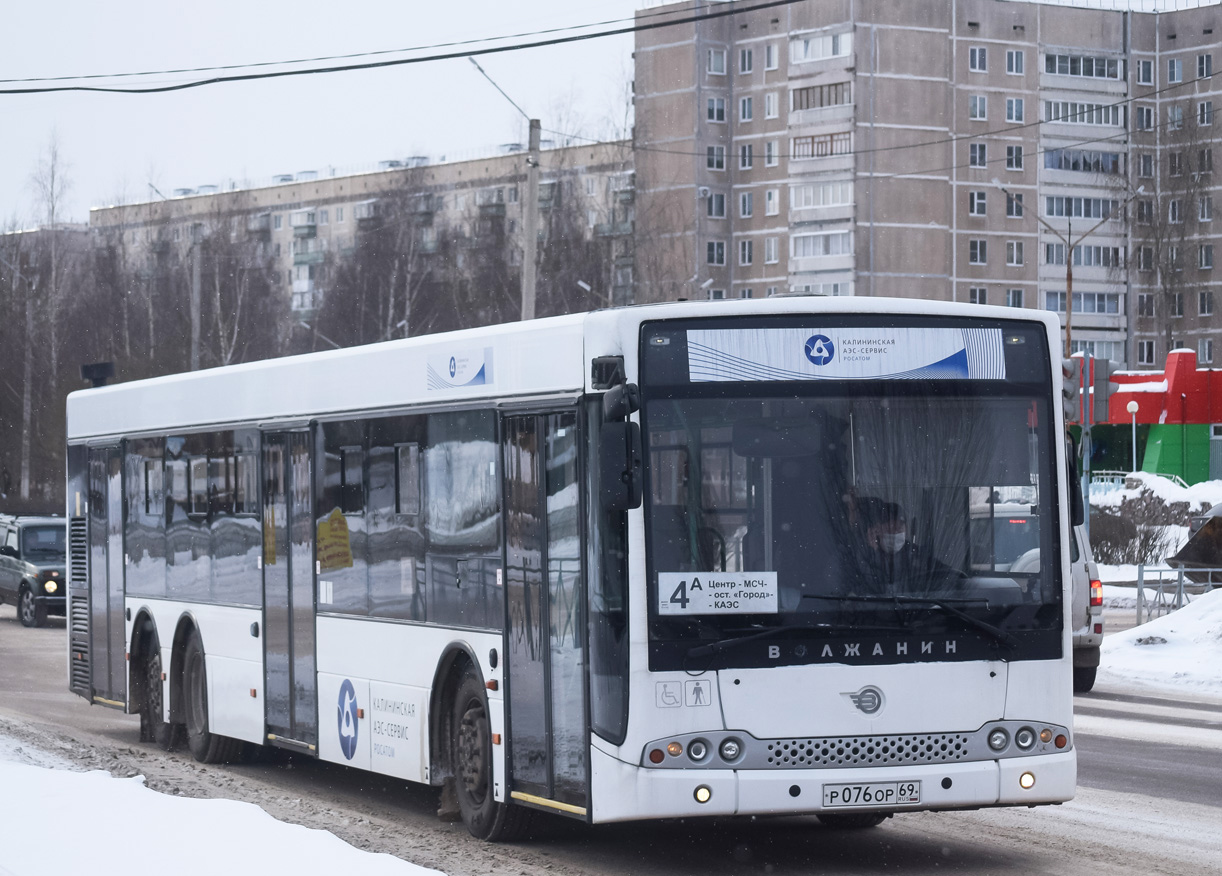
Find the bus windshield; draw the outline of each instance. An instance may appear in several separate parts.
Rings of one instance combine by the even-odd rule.
[[[648,456],[647,504],[652,668],[692,666],[692,654],[723,667],[813,662],[878,662],[993,658],[1009,660],[1058,657],[1061,622],[1059,561],[1050,414],[1039,393],[1024,394],[996,381],[878,381],[806,383],[718,385],[715,393],[694,384],[646,397],[644,419]]]

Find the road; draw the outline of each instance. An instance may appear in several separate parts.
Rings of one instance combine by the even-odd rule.
[[[1080,752],[1079,795],[1064,806],[901,815],[870,831],[842,832],[822,828],[812,817],[674,822],[589,827],[556,819],[542,820],[530,842],[494,847],[472,840],[462,827],[436,818],[437,791],[276,752],[246,763],[219,767],[197,765],[186,752],[167,753],[138,741],[138,719],[86,703],[67,691],[64,620],[53,618],[46,629],[23,629],[8,605],[0,611],[0,734],[61,756],[85,768],[105,769],[119,776],[144,775],[150,787],[169,794],[230,798],[255,802],[277,818],[327,830],[358,847],[388,853],[457,876],[673,874],[860,874],[890,871],[912,874],[1106,874],[1110,876],[1222,874],[1222,703],[1185,702],[1100,688],[1077,699],[1076,743]]]

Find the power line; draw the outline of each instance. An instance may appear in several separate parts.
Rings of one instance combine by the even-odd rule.
[[[51,85],[39,87],[0,89],[0,94],[39,94],[61,92],[88,92],[134,94],[146,94],[172,92],[216,84],[375,69],[540,48],[712,20],[795,4],[805,0],[766,0],[743,8],[731,2],[724,9],[703,11],[692,14],[609,29],[589,34],[574,34],[500,46],[489,46],[442,52],[416,57],[381,60],[350,64],[339,64],[295,70],[279,70],[221,75],[175,84],[131,88],[88,85]],[[42,80],[4,80],[9,81],[43,81],[80,80],[106,77],[99,74]],[[195,70],[178,71],[153,71],[142,73],[118,74],[122,76],[155,76]],[[200,68],[200,72],[233,69],[248,69],[262,65],[252,64],[234,68],[221,67]],[[370,57],[379,53],[364,53],[353,57]],[[667,13],[653,13],[652,16],[661,17]],[[272,65],[286,62],[265,62]],[[341,59],[354,56],[334,56]],[[444,49],[452,44],[441,44]]]

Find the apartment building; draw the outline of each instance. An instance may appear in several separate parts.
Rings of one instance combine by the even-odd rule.
[[[339,175],[310,171],[281,175],[262,186],[208,186],[173,190],[173,197],[91,210],[90,225],[98,241],[120,245],[126,264],[137,267],[170,256],[185,264],[194,245],[214,234],[239,242],[251,259],[269,261],[294,313],[304,317],[318,309],[338,260],[351,255],[361,233],[377,226],[394,208],[397,222],[407,216],[414,231],[409,245],[424,257],[437,253],[439,240],[447,236],[467,245],[492,236],[507,239],[511,265],[521,265],[528,153],[517,144],[504,147],[501,154],[477,160],[435,163],[423,158],[383,161],[375,172]],[[606,277],[586,277],[582,282],[599,291],[605,303],[629,303],[633,284],[632,237],[634,186],[632,153],[628,142],[609,142],[541,150],[538,206],[543,216],[564,208],[587,239],[601,240],[607,245]]]
[[[1213,66],[1222,19],[1217,3],[1180,3],[1170,12],[1129,12],[1130,3],[996,0],[809,0],[639,32],[636,41],[637,301],[805,294],[917,297],[1053,310],[1071,323],[1072,346],[1129,367],[1154,366],[1174,347],[1192,346],[1207,363],[1222,322],[1214,318],[1213,147]],[[650,23],[724,11],[723,3],[689,2],[647,9]]]

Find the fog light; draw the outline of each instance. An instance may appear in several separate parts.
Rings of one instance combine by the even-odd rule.
[[[676,757],[682,754],[683,750],[682,744],[678,742],[670,742],[667,747],[667,752],[671,757]]]
[[[708,803],[711,798],[712,794],[711,788],[705,785],[699,785],[694,792],[694,797],[697,802],[701,804]]]
[[[1015,743],[1021,750],[1029,750],[1034,745],[1036,738],[1034,730],[1028,727],[1023,727],[1018,730],[1015,735]]]
[[[655,749],[650,751],[649,756],[650,761],[655,764],[659,764],[663,762],[665,755],[661,749]]]
[[[1041,729],[1040,737],[1040,741],[1046,744],[1050,742],[1053,738],[1053,734],[1051,730],[1047,728]]]
[[[1005,729],[1001,728],[996,728],[988,734],[988,744],[991,749],[999,752],[1005,749],[1009,741],[1009,735]]]
[[[708,745],[702,740],[693,740],[688,747],[688,753],[690,758],[694,761],[702,761],[708,756]]]
[[[1019,782],[1021,788],[1025,790],[1031,789],[1035,783],[1035,777],[1033,773],[1029,772],[1025,772],[1020,775]]]
[[[722,758],[727,761],[734,761],[741,755],[741,744],[737,739],[729,738],[722,742],[719,750]]]

